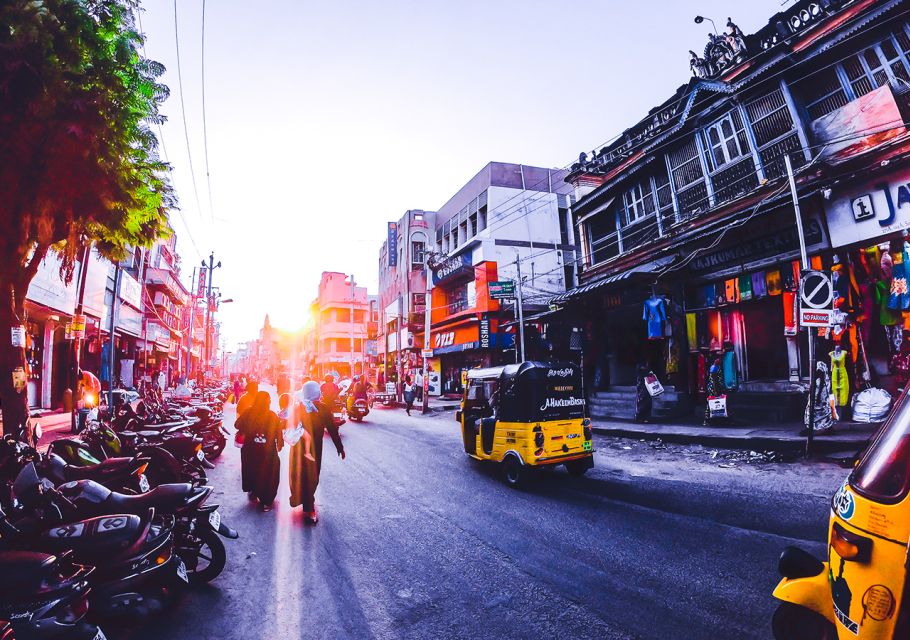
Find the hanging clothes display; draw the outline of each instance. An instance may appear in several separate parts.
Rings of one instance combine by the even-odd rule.
[[[829,354],[831,361],[831,382],[836,406],[841,407],[845,407],[849,405],[850,385],[846,364],[847,351],[837,348]]]
[[[737,289],[737,279],[733,278],[726,280],[724,284],[725,296],[725,303],[732,304],[739,302],[739,297]]]
[[[727,345],[727,349],[724,353],[722,359],[722,364],[724,384],[727,389],[734,390],[738,388],[738,370],[732,345]]]
[[[796,307],[796,293],[792,291],[783,291],[782,299],[784,310],[784,335],[793,336],[797,334],[798,329]]]
[[[778,270],[773,270],[766,273],[766,278],[767,292],[769,296],[781,295],[783,289],[781,272]]]
[[[904,262],[904,250],[894,252],[893,259],[893,273],[890,288],[888,307],[893,310],[905,310],[910,309],[910,293],[908,289],[906,266]]]
[[[667,319],[665,303],[663,299],[652,295],[653,296],[644,302],[643,311],[643,320],[647,322],[648,338],[650,340],[660,339],[664,337],[664,323]]]
[[[823,360],[817,362],[814,382],[814,410],[811,414],[814,418],[812,426],[813,433],[823,433],[829,431],[833,424],[833,414],[830,402],[830,380],[827,366]],[[806,430],[810,425],[810,408],[813,404],[809,397],[804,414],[804,419]]]
[[[739,301],[749,301],[753,299],[752,280],[751,276],[747,274],[739,277],[738,282]]]
[[[686,313],[686,323],[687,339],[690,352],[698,350],[697,327],[696,313]]]
[[[759,299],[763,298],[768,294],[766,280],[766,276],[765,272],[757,272],[752,274],[751,279],[751,285],[754,298]]]

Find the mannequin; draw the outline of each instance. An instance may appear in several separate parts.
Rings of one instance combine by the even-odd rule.
[[[831,379],[832,389],[835,399],[835,405],[838,407],[844,407],[848,406],[850,393],[850,387],[848,375],[846,367],[846,360],[847,352],[838,344],[829,355],[831,359]]]
[[[648,339],[652,340],[660,339],[664,337],[664,323],[667,319],[665,303],[663,299],[657,296],[656,292],[652,286],[651,297],[644,302],[643,313],[643,320],[647,321]]]

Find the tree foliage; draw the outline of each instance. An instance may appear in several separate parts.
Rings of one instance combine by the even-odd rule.
[[[167,97],[168,89],[156,81],[164,67],[140,54],[142,39],[134,28],[133,11],[139,8],[130,0],[9,0],[0,6],[0,231],[0,260],[14,259],[24,270],[34,257],[43,258],[49,246],[61,253],[64,278],[71,278],[75,262],[86,242],[93,242],[108,257],[119,258],[127,246],[146,245],[167,232],[166,209],[173,204],[165,166],[157,157],[157,140],[149,127],[161,118],[157,107]]]
[[[164,67],[140,54],[142,39],[133,26],[136,0],[0,0],[0,395],[5,433],[19,433],[27,416],[26,395],[12,372],[25,370],[24,350],[10,345],[10,329],[23,323],[26,291],[49,249],[61,256],[61,275],[68,283],[84,247],[91,243],[105,256],[120,260],[132,246],[147,246],[168,232],[166,209],[174,204],[165,164],[158,159],[156,139],[150,127],[161,118],[157,109],[169,91],[157,81]]]

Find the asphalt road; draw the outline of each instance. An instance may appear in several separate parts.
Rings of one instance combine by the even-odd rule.
[[[364,424],[347,423],[342,429],[348,459],[341,461],[328,441],[318,496],[322,521],[315,527],[303,526],[300,511],[288,507],[285,466],[277,507],[271,514],[255,511],[239,488],[239,451],[230,446],[210,476],[225,521],[240,532],[240,540],[228,541],[228,568],[212,585],[190,591],[176,609],[127,628],[108,627],[109,637],[130,639],[425,638],[646,638],[723,639],[770,638],[769,619],[775,605],[769,594],[777,581],[776,559],[785,544],[798,544],[821,555],[827,520],[827,503],[846,472],[831,466],[719,464],[711,451],[654,447],[636,442],[598,439],[597,468],[581,480],[559,471],[529,491],[507,489],[491,468],[466,458],[452,414],[408,418],[403,411],[376,409]]]

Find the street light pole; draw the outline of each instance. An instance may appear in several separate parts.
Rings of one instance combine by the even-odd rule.
[[[423,378],[422,401],[422,414],[428,413],[429,378],[429,360],[427,356],[427,352],[431,347],[431,326],[432,278],[429,266],[430,252],[426,251],[424,257],[425,281],[425,307],[423,357]]]
[[[355,331],[354,320],[355,298],[355,291],[354,274],[350,275],[351,290],[350,313],[350,372],[352,381],[355,374]]]

